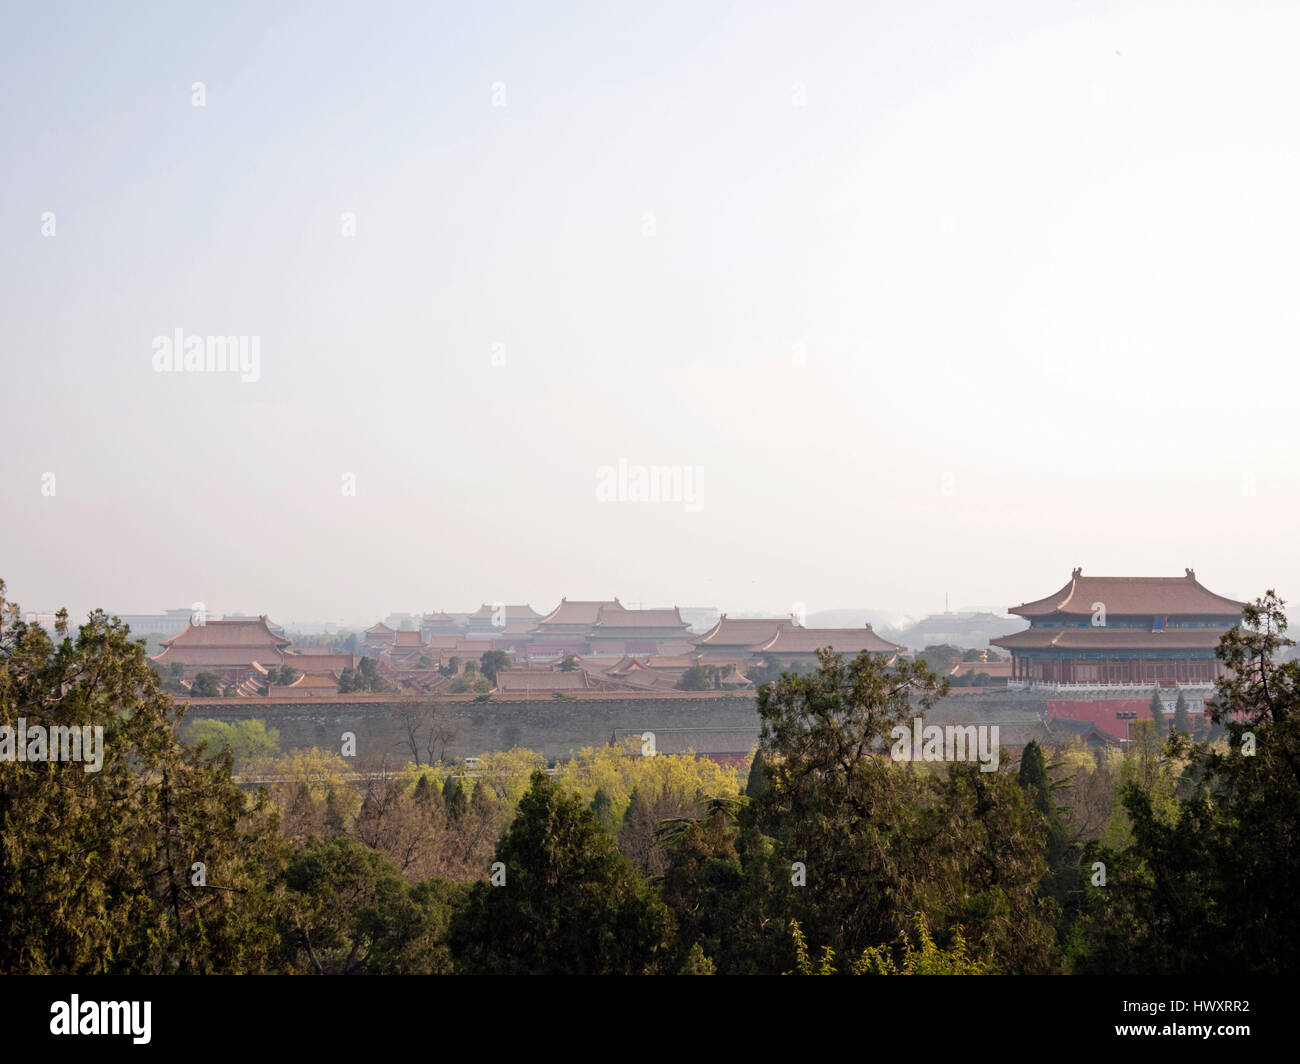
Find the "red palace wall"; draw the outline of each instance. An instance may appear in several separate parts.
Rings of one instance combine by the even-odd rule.
[[[1137,717],[1131,719],[1151,719],[1150,700],[1048,700],[1047,705],[1048,721],[1060,719],[1095,723],[1099,729],[1120,739],[1127,739],[1129,719],[1118,719],[1117,712],[1135,712]]]

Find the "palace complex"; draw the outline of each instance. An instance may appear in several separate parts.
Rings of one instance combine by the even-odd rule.
[[[620,692],[664,693],[683,690],[747,693],[779,670],[814,668],[823,647],[849,658],[866,651],[892,663],[925,648],[884,639],[868,625],[854,628],[808,628],[790,617],[732,617],[723,612],[707,630],[692,630],[679,607],[641,608],[610,600],[565,600],[545,615],[524,604],[485,603],[471,613],[396,614],[353,637],[342,654],[340,646],[291,648],[289,639],[265,617],[188,622],[182,631],[163,640],[154,661],[166,678],[188,689],[199,672],[214,673],[226,692],[239,696],[329,698],[350,692],[503,698],[571,698]],[[1189,568],[1182,577],[1087,577],[1077,567],[1066,584],[1050,595],[1009,608],[1013,619],[974,613],[966,658],[946,667],[955,685],[1003,691],[1002,698],[1034,703],[1036,719],[1086,728],[1109,742],[1126,740],[1131,722],[1150,716],[1153,693],[1169,714],[1180,697],[1191,715],[1202,715],[1224,668],[1214,653],[1224,632],[1241,621],[1244,604],[1206,589]],[[478,675],[487,650],[505,654],[491,677]],[[1027,628],[988,639],[989,630],[1018,622]],[[945,614],[921,627],[931,629],[967,615]],[[687,610],[699,622],[708,611]],[[354,686],[364,670],[366,687]]]

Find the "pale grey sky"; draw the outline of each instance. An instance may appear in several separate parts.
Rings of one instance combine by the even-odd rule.
[[[1006,606],[1059,588],[1076,564],[1093,574],[1177,575],[1190,565],[1213,591],[1244,596],[1300,586],[1290,548],[1300,524],[1293,423],[1300,271],[1300,9],[1293,4],[980,3],[318,4],[298,10],[239,3],[32,6],[11,12],[0,50],[0,325],[7,445],[0,460],[0,575],[26,609],[150,611],[202,601],[214,610],[366,622],[391,610],[466,609],[496,599],[550,609],[562,596],[743,609],[863,607],[920,613],[952,605]],[[259,338],[259,376],[153,371],[153,339],[183,333]],[[599,468],[620,464],[703,469],[693,501],[643,502],[598,499]]]

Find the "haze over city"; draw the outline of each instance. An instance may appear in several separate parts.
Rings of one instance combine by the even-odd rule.
[[[375,1056],[407,1015],[445,1053],[501,1051],[473,975],[941,975],[974,979],[872,980],[871,1005],[910,1035],[1113,1046],[1127,1039],[1238,1040],[1295,1026],[1280,977],[1300,970],[1300,639],[1290,638],[1300,584],[1296,409],[1300,339],[1300,3],[1187,0],[661,0],[70,2],[8,9],[0,42],[0,316],[5,441],[0,460],[0,929],[6,1052],[68,1038],[247,1054],[249,1025],[334,1056]],[[562,1026],[544,994],[498,1009],[525,1054]],[[798,1056],[834,1022],[797,1013],[753,1024],[770,1056],[784,1033]],[[623,980],[581,988],[627,1040],[629,1000]],[[673,1015],[675,983],[654,980],[649,1015]],[[819,979],[801,991],[827,1006],[854,984]]]
[[[857,607],[898,614],[1007,606],[1062,584],[1074,565],[1097,575],[1177,575],[1188,565],[1218,592],[1243,599],[1296,588],[1296,562],[1281,551],[1242,548],[1255,533],[1285,543],[1300,527],[1293,425],[1300,163],[1291,134],[1300,115],[1293,51],[1300,11],[1151,5],[936,4],[919,11],[848,4],[599,6],[401,4],[365,12],[325,2],[306,20],[258,4],[11,11],[0,73],[5,194],[0,211],[8,439],[0,469],[2,574],[24,608],[141,612],[189,605],[361,625],[396,610],[469,609],[488,599],[552,608],[563,596],[749,611]],[[175,332],[260,339],[260,374],[156,371],[154,341]],[[625,463],[702,471],[698,504],[599,499],[599,469]]]

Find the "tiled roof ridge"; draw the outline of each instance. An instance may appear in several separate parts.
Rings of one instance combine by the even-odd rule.
[[[236,618],[206,621],[202,624],[194,624],[192,615],[188,620],[186,628],[176,634],[160,641],[159,645],[166,649],[179,642],[182,647],[189,641],[186,637],[195,638],[194,633],[216,632],[222,628],[257,629],[260,634],[265,634],[269,641],[281,649],[290,645],[292,641],[271,631],[268,624],[266,615],[261,615],[257,618]],[[208,645],[215,645],[213,640],[203,640]]]
[[[1072,570],[1070,581],[1057,591],[1042,598],[1021,603],[1007,611],[1015,615],[1027,617],[1064,613],[1068,615],[1085,615],[1094,611],[1093,602],[1082,600],[1095,598],[1105,604],[1109,612],[1116,614],[1193,615],[1200,613],[1231,615],[1239,612],[1246,604],[1214,593],[1199,582],[1192,568],[1187,567],[1183,577],[1143,576],[1084,576],[1081,566]],[[1107,591],[1111,593],[1139,588],[1166,592],[1165,601],[1154,600],[1149,603],[1132,603],[1106,604],[1102,597]]]

